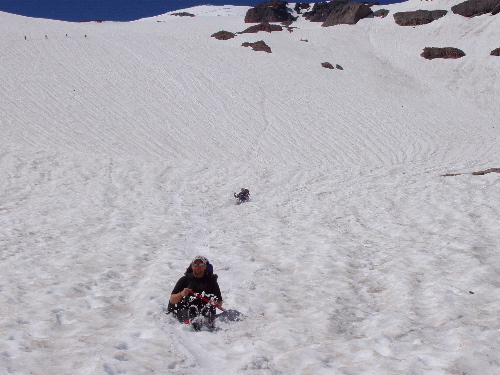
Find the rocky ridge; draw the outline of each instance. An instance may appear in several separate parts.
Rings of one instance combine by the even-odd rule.
[[[223,30],[210,35],[219,40],[229,40],[240,34],[258,33],[262,31],[270,33],[282,31],[286,28],[290,33],[295,28],[290,26],[300,17],[312,22],[318,22],[323,27],[330,27],[343,24],[354,25],[362,19],[369,17],[385,18],[390,12],[384,8],[373,12],[370,7],[379,3],[359,2],[348,0],[339,0],[315,3],[312,7],[310,3],[296,3],[293,9],[288,7],[289,2],[282,0],[271,0],[259,4],[247,11],[244,19],[244,23],[257,23],[242,31],[232,32]],[[420,10],[393,13],[393,17],[396,24],[403,27],[425,25],[445,17],[450,12],[441,9],[427,10]],[[468,0],[451,7],[453,13],[469,18],[489,13],[493,16],[500,12],[500,0]],[[467,54],[458,48],[446,46],[447,47],[425,47],[420,56],[430,60],[438,58],[443,59],[455,59],[463,57]],[[253,50],[271,52],[271,47],[262,40],[257,42],[243,42],[242,46],[251,46]],[[490,51],[492,56],[500,56],[499,48]],[[335,69],[330,63],[321,63],[324,68]],[[281,25],[273,24],[274,23],[281,23]],[[337,67],[338,71],[343,69]]]

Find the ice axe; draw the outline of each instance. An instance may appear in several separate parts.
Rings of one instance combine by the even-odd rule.
[[[219,309],[224,312],[227,312],[227,310],[219,306],[214,302],[208,298],[205,297],[200,294],[190,290],[189,293],[200,299],[205,302]]]

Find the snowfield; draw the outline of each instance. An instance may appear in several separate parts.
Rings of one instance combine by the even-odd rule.
[[[500,375],[500,174],[471,174],[500,166],[500,57],[489,56],[500,40],[500,15],[465,18],[451,13],[428,25],[400,28],[392,17],[393,12],[422,9],[449,9],[460,0],[411,1],[372,8],[390,10],[388,17],[363,19],[358,24],[329,27],[299,19],[292,31],[240,35],[224,42],[210,36],[220,30],[239,32],[250,26],[242,21],[248,7],[204,6],[186,9],[196,17],[159,16],[132,22],[75,23],[29,18],[0,12],[0,192],[0,374],[180,374],[184,375],[249,374]],[[203,253],[214,265],[227,309],[236,310],[244,316],[240,322],[219,322],[217,332],[195,332],[164,314],[170,293],[194,254]],[[467,55],[457,60],[426,60],[419,56],[424,47],[458,47]],[[232,194],[243,186],[251,190],[251,202],[236,206]],[[242,43],[263,40],[273,49],[271,54],[242,47]],[[343,70],[323,69],[322,62],[342,65]]]

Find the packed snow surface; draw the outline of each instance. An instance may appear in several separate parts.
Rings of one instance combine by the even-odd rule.
[[[186,10],[196,17],[165,15],[132,22],[76,23],[35,19],[0,12],[0,259],[0,374],[385,374],[455,374],[500,375],[500,190],[498,173],[471,174],[500,166],[500,58],[490,55],[500,41],[500,14],[466,18],[450,13],[433,23],[415,27],[399,27],[392,17],[393,12],[422,9],[449,9],[460,1],[411,1],[372,9],[389,8],[389,16],[326,28],[300,18],[290,31],[239,35],[223,42],[210,36],[217,31],[243,32],[246,7],[198,7]],[[194,332],[164,313],[170,292],[192,258],[200,252],[213,262],[227,308],[243,314],[240,322],[219,322],[217,331]],[[467,56],[456,60],[426,60],[419,56],[425,46],[461,48]],[[251,202],[236,206],[231,195],[242,187],[250,189]],[[240,44],[264,40],[273,53],[257,52]],[[322,61],[344,69],[323,69]]]

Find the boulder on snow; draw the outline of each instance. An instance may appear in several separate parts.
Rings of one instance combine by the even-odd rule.
[[[270,0],[272,1],[263,2],[248,10],[245,16],[244,22],[247,23],[272,22],[276,22],[295,21],[296,19],[288,10],[287,6],[288,2],[280,0]]]
[[[261,41],[255,42],[254,43],[246,42],[242,43],[242,46],[246,47],[250,47],[255,51],[263,51],[268,53],[272,53],[272,51],[270,47],[262,40]]]
[[[260,31],[263,31],[271,33],[273,31],[282,31],[283,27],[279,25],[271,24],[267,22],[262,22],[262,23],[255,25],[251,26],[240,33],[240,34],[247,33],[256,33]]]
[[[385,9],[380,9],[374,12],[373,13],[374,16],[377,17],[385,18],[389,13],[389,10]]]
[[[324,62],[320,64],[322,65],[322,67],[329,69],[335,69],[335,68],[339,70],[343,70],[343,67],[338,64],[335,65],[335,67],[329,62]]]
[[[473,17],[485,14],[490,13],[494,15],[500,12],[500,0],[467,0],[451,7],[453,13],[461,15],[465,17]]]
[[[431,11],[427,10],[418,10],[416,11],[402,12],[398,12],[393,15],[396,23],[400,26],[415,26],[427,24],[432,22],[446,15],[449,12],[445,10],[435,10]]]
[[[215,33],[210,36],[213,37],[219,40],[228,40],[233,38],[237,35],[236,34],[228,31],[222,30],[220,31]]]
[[[311,11],[304,13],[304,18],[312,22],[323,22],[322,26],[325,27],[341,24],[355,24],[360,20],[372,14],[370,7],[363,3],[345,0],[339,0],[335,1],[316,3]]]
[[[446,47],[442,48],[436,47],[425,47],[421,55],[420,56],[430,60],[435,58],[452,59],[457,59],[465,56],[465,53],[461,50],[457,48],[451,47]]]
[[[495,56],[500,56],[500,47],[498,48],[497,48],[492,51],[491,51],[490,55]]]

